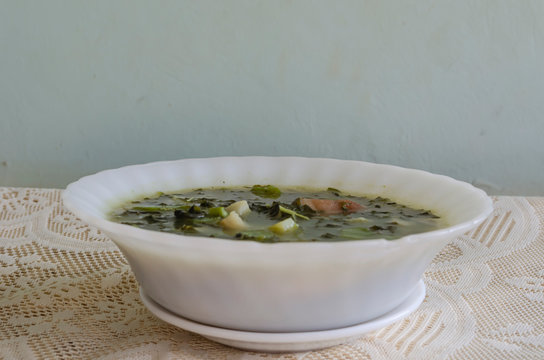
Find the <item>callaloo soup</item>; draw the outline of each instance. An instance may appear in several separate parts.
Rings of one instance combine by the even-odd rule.
[[[369,198],[349,195],[332,188],[324,190],[308,190],[296,188],[280,189],[271,185],[256,185],[252,187],[234,188],[217,188],[201,189],[169,194],[160,193],[152,197],[147,197],[129,202],[114,210],[110,217],[112,221],[152,230],[189,235],[264,242],[340,241],[382,238],[392,240],[406,235],[434,230],[442,226],[439,217],[427,210],[411,208],[381,197]]]

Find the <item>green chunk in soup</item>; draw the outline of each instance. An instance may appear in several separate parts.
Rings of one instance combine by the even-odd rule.
[[[114,210],[110,217],[113,221],[146,229],[194,236],[213,237],[247,241],[270,242],[344,241],[352,240],[377,239],[381,238],[391,240],[411,234],[425,232],[437,229],[442,225],[440,218],[428,210],[411,208],[382,197],[372,198],[352,196],[331,188],[321,191],[293,189],[282,189],[269,185],[256,185],[252,187],[199,189],[171,194],[159,193],[155,196],[132,201]]]

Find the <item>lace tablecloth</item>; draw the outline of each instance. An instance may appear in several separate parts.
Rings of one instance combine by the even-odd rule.
[[[62,207],[60,190],[17,188],[0,188],[0,358],[11,359],[340,359],[544,359],[544,198],[494,197],[495,212],[480,227],[448,244],[429,267],[424,276],[427,292],[426,298],[418,310],[403,320],[362,337],[351,343],[318,351],[284,354],[270,354],[241,351],[212,342],[200,336],[176,328],[156,318],[143,305],[138,296],[138,286],[126,260],[113,243],[97,230],[84,224]]]

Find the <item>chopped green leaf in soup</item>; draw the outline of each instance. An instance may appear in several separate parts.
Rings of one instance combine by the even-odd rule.
[[[236,239],[245,240],[252,240],[262,242],[273,242],[273,241],[276,236],[272,231],[266,230],[249,230],[247,231],[243,231],[236,233],[235,237]]]
[[[168,194],[164,193],[130,201],[112,211],[110,215],[111,220],[121,223],[151,230],[195,236],[211,237],[268,243],[281,242],[301,242],[316,241],[321,242],[381,239],[393,240],[411,234],[434,230],[444,225],[441,219],[428,210],[412,208],[381,197],[372,198],[349,195],[335,188],[320,190],[293,188],[281,188],[271,185],[256,185],[251,187],[198,189]]]
[[[251,189],[252,193],[263,198],[267,198],[276,199],[280,197],[281,193],[280,189],[274,186],[270,185],[254,185]]]

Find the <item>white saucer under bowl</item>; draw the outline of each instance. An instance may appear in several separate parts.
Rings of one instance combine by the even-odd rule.
[[[373,320],[346,327],[329,330],[304,332],[276,333],[241,331],[222,328],[207,325],[186,319],[169,311],[154,301],[140,289],[140,296],[146,307],[155,315],[162,320],[182,329],[196,333],[216,342],[237,348],[248,350],[268,352],[290,352],[314,350],[342,344],[356,339],[364,334],[384,327],[405,317],[417,309],[425,297],[425,285],[421,279],[406,300],[393,310]]]

